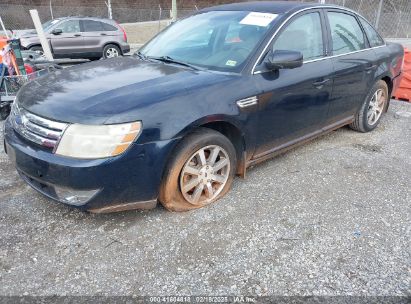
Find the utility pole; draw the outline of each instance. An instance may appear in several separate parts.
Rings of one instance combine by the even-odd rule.
[[[106,5],[108,9],[108,15],[109,19],[112,19],[112,13],[111,0],[108,0],[108,2],[105,2]]]
[[[31,10],[29,11],[31,16],[36,30],[41,44],[42,46],[43,52],[48,61],[53,61],[53,56],[50,47],[49,43],[44,32],[37,10]]]
[[[172,22],[176,22],[177,20],[177,0],[172,0]]]
[[[375,27],[377,30],[379,25],[380,19],[380,18],[382,11],[383,4],[383,0],[380,0],[379,4],[378,9],[375,25]]]
[[[0,24],[2,28],[7,39],[8,39],[10,38],[4,25],[2,18],[0,16]]]
[[[52,7],[52,1],[50,0],[49,3],[50,12],[51,16],[51,19],[54,20],[53,12]]]
[[[158,27],[158,32],[162,31],[161,30],[161,25],[162,9],[160,3],[159,6],[159,12]]]

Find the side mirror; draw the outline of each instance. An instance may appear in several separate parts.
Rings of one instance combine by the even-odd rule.
[[[54,35],[59,35],[63,33],[62,29],[56,28],[58,29],[54,29],[51,33]]]
[[[273,52],[270,52],[266,58],[265,65],[268,69],[272,71],[282,69],[292,69],[303,66],[303,54],[297,51],[281,50],[277,50]]]

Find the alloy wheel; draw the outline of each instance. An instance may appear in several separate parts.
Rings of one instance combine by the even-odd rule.
[[[106,58],[111,58],[120,56],[119,55],[119,53],[117,49],[113,48],[108,48],[106,51]]]
[[[182,170],[180,178],[180,186],[181,192],[185,199],[191,204],[198,205],[210,202],[219,195],[226,185],[230,172],[230,160],[227,152],[222,147],[215,145],[212,145],[202,148],[193,154],[185,164]]]
[[[374,94],[369,104],[367,114],[367,120],[369,125],[372,126],[377,123],[383,112],[386,100],[386,95],[383,89],[378,89]]]

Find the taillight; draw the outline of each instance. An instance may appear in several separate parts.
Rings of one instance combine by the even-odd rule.
[[[127,41],[127,35],[123,27],[121,27],[119,23],[116,22],[116,23],[118,27],[123,33],[123,38],[126,43]]]

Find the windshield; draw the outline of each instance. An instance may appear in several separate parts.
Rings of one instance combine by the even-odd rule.
[[[141,54],[149,58],[157,58],[166,57],[197,66],[215,70],[236,72],[241,69],[251,54],[254,48],[257,46],[271,26],[272,22],[278,15],[273,14],[249,12],[237,11],[211,11],[192,16],[177,22],[162,32],[144,46],[140,51]]]

